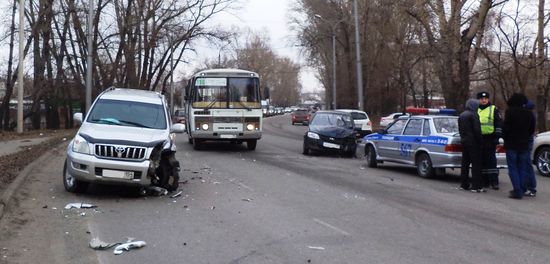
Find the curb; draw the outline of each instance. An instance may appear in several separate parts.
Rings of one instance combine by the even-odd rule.
[[[48,151],[32,162],[28,165],[21,171],[19,173],[13,182],[9,184],[0,198],[0,219],[2,219],[3,215],[9,204],[15,192],[19,189],[29,176],[34,169],[45,161],[45,160],[54,155],[54,152],[59,151],[60,147],[68,143],[68,141],[61,143],[56,147]]]

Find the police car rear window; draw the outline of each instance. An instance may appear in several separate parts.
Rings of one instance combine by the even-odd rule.
[[[439,118],[433,118],[434,125],[438,133],[458,133],[459,129],[458,128],[458,119],[456,118],[448,118],[443,117]]]

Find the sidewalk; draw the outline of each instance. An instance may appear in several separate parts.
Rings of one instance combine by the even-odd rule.
[[[38,144],[44,142],[49,139],[54,137],[52,136],[45,136],[43,137],[32,138],[28,138],[6,141],[0,141],[0,156],[2,156],[12,154],[22,150],[30,146]]]
[[[43,135],[41,134],[34,137],[29,137],[18,139],[4,141],[0,141],[0,169],[0,177],[3,178],[7,176],[6,166],[12,169],[19,168],[17,175],[10,183],[2,187],[0,182],[0,220],[5,212],[6,207],[8,207],[13,195],[25,181],[29,175],[37,166],[41,166],[43,161],[49,157],[63,150],[68,142],[69,135]]]

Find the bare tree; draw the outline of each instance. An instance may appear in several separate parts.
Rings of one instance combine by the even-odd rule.
[[[472,56],[472,45],[480,45],[483,35],[478,33],[483,31],[487,15],[490,9],[506,0],[497,3],[493,0],[480,0],[478,6],[463,0],[453,0],[449,1],[437,0],[418,0],[408,12],[414,18],[424,27],[429,44],[433,52],[434,60],[447,106],[453,108],[462,109],[464,103],[469,96],[470,78],[471,68],[475,61],[476,55]]]

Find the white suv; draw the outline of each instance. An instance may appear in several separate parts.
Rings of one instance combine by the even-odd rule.
[[[338,111],[350,113],[353,120],[355,124],[355,127],[360,129],[359,133],[361,138],[362,137],[368,134],[372,133],[372,123],[369,118],[366,112],[354,109],[336,109],[336,111]]]
[[[98,96],[88,112],[86,119],[82,121],[82,113],[75,114],[75,121],[83,123],[74,138],[69,144],[63,175],[64,188],[70,192],[84,192],[89,182],[117,184],[145,187],[153,185],[165,188],[171,191],[177,189],[179,177],[179,163],[175,158],[176,147],[174,141],[176,133],[184,132],[184,125],[176,124],[172,126],[168,108],[164,96],[155,92],[131,89],[110,88]]]

